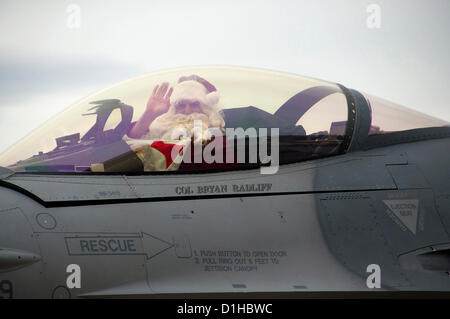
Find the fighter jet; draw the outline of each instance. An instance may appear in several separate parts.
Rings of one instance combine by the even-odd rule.
[[[85,298],[144,297],[229,294],[251,296],[263,293],[297,295],[310,292],[450,291],[450,126],[447,122],[339,84],[286,73],[239,67],[208,67],[166,70],[131,79],[109,87],[78,102],[0,155],[0,296],[4,298]],[[195,119],[203,119],[203,124],[196,128]],[[158,104],[165,110],[156,113]],[[213,126],[218,134],[208,132]]]

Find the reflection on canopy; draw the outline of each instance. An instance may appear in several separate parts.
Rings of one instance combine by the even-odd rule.
[[[251,69],[222,67],[201,67],[172,70],[156,73],[125,81],[94,94],[74,105],[31,134],[0,156],[0,165],[9,167],[17,171],[38,172],[112,172],[181,171],[246,168],[262,164],[249,162],[252,151],[247,144],[256,138],[259,143],[258,136],[223,136],[224,162],[227,154],[232,154],[232,162],[218,163],[189,163],[186,152],[188,146],[199,142],[204,149],[216,139],[204,135],[206,130],[217,126],[223,133],[227,129],[259,130],[277,128],[279,132],[279,158],[281,164],[312,159],[339,154],[345,151],[341,146],[345,136],[347,121],[347,99],[338,86],[331,83],[288,74]],[[160,89],[163,82],[168,82],[177,98],[187,110],[180,112],[171,105],[175,97],[170,97],[170,110],[151,121],[146,133],[136,137],[129,133],[153,107],[148,107],[153,88],[158,84]],[[193,140],[194,118],[202,119],[203,126],[198,131],[201,137],[198,141]],[[209,109],[217,111],[224,120],[223,127],[211,118]],[[164,132],[169,129],[169,135],[157,135],[156,122]],[[237,161],[237,152],[245,152],[244,163]],[[248,142],[244,147],[236,141],[243,138]],[[167,121],[158,122],[161,116]],[[180,78],[187,78],[183,83]]]

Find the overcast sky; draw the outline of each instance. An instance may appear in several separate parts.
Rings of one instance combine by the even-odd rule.
[[[234,65],[256,67],[289,72],[341,83],[346,86],[370,93],[445,120],[450,121],[450,35],[450,0],[396,0],[372,1],[360,0],[254,1],[238,0],[216,1],[104,0],[38,0],[0,0],[0,135],[0,153],[48,119],[79,99],[95,91],[122,80],[161,69],[193,65]],[[381,10],[377,20],[375,16],[371,4],[378,5]]]

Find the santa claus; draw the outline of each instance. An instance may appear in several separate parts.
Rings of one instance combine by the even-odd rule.
[[[192,170],[222,168],[227,167],[223,160],[212,163],[207,163],[202,160],[196,163],[194,153],[189,150],[189,146],[199,145],[200,149],[210,142],[213,134],[213,139],[222,136],[219,140],[214,140],[225,145],[224,128],[225,124],[219,104],[219,96],[215,87],[204,79],[196,75],[181,77],[174,88],[170,88],[167,82],[155,86],[144,113],[128,132],[128,138],[142,140],[139,144],[134,140],[128,142],[143,163],[145,171],[164,170]],[[148,140],[152,141],[150,145],[146,145]],[[233,161],[228,165],[235,165]]]
[[[151,96],[148,101],[146,109],[142,116],[129,131],[128,136],[132,138],[159,140],[169,140],[192,139],[196,142],[206,142],[208,128],[216,128],[223,132],[225,124],[219,104],[219,96],[215,87],[208,81],[196,75],[193,75],[185,77],[181,77],[175,87],[169,89],[169,84],[166,82],[155,86]]]

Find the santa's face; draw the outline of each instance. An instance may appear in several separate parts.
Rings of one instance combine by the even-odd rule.
[[[154,120],[150,127],[150,136],[155,139],[168,140],[190,139],[190,138],[194,137],[194,139],[200,141],[205,139],[207,129],[210,127],[211,123],[209,116],[204,113],[199,108],[199,112],[195,112],[187,114],[181,113],[182,112],[173,114],[167,113]]]
[[[210,128],[217,128],[222,129],[224,126],[224,120],[220,113],[216,110],[203,104],[197,99],[184,98],[173,102],[168,112],[155,119],[151,124],[149,129],[149,133],[145,138],[167,140],[177,140],[194,138],[194,142],[206,141],[208,135],[207,130]]]
[[[199,101],[193,100],[182,100],[175,104],[175,113],[178,114],[185,114],[198,113],[202,113],[201,105]]]

